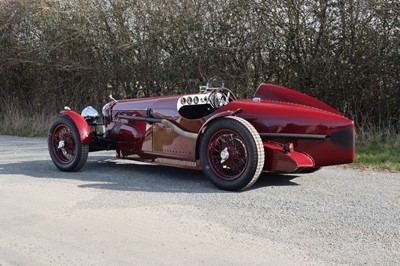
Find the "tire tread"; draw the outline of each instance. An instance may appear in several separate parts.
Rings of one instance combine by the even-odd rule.
[[[258,157],[257,168],[252,179],[242,190],[244,190],[252,186],[258,179],[263,169],[265,161],[265,154],[262,140],[259,134],[253,125],[252,125],[246,120],[242,118],[235,116],[228,116],[225,118],[233,119],[242,123],[248,129],[252,136],[256,144]]]

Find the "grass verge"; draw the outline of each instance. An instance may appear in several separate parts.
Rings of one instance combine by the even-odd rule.
[[[366,137],[361,137],[356,143],[356,159],[354,163],[355,167],[369,168],[393,171],[400,171],[400,134],[384,134],[386,135],[378,134],[373,134]]]
[[[42,137],[47,136],[47,132],[49,123],[56,113],[43,110],[32,104],[23,108],[15,104],[16,100],[11,96],[3,95],[0,99],[0,134],[5,135],[12,135],[26,137]]]
[[[9,112],[3,113],[3,116],[0,116],[0,135],[12,135],[26,137],[42,137],[47,136],[48,125],[51,120],[53,116],[46,114],[41,114],[27,115],[17,110],[14,112]]]
[[[25,137],[45,137],[47,134],[47,129],[34,129],[27,127],[23,127],[25,128],[12,128],[14,129],[6,128],[0,128],[0,135],[11,135]]]

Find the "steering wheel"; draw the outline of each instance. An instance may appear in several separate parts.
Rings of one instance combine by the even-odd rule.
[[[236,96],[228,89],[224,88],[217,88],[219,89],[214,89],[212,93],[209,96],[209,102],[213,108],[219,108],[227,104],[232,101],[236,100]]]

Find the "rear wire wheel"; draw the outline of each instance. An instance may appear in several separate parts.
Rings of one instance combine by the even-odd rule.
[[[200,161],[204,172],[214,185],[222,189],[227,190],[234,191],[246,189],[256,182],[264,167],[265,156],[262,141],[256,129],[247,121],[239,117],[233,116],[228,116],[217,120],[211,123],[207,128],[202,138],[200,145]]]
[[[79,131],[74,121],[68,115],[60,115],[53,120],[50,125],[48,135],[48,149],[51,158],[56,167],[63,171],[79,171],[85,164],[88,156],[89,146],[81,143]]]

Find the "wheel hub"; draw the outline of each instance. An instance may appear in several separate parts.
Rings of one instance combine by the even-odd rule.
[[[226,148],[222,150],[220,154],[221,158],[221,164],[225,162],[225,161],[229,159],[229,155],[230,155],[227,146]]]
[[[60,140],[57,148],[60,149],[64,148],[65,146],[65,141],[64,140]]]

